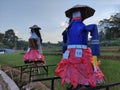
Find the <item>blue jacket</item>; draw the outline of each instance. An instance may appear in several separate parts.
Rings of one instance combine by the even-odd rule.
[[[91,24],[86,26],[82,21],[78,20],[73,20],[70,25],[67,31],[68,38],[66,39],[68,39],[67,42],[68,45],[88,45],[88,33],[90,32],[91,37],[92,35],[91,42],[92,55],[99,56],[100,54],[100,47],[99,43],[98,30],[96,25],[95,24]]]

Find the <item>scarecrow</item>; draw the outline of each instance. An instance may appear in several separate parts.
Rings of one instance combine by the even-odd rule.
[[[65,81],[66,82],[72,84],[72,85],[74,89],[77,88],[78,85],[83,85],[87,86],[96,87],[96,84],[99,83],[103,82],[104,78],[104,75],[100,69],[98,65],[97,57],[100,55],[100,49],[98,33],[97,27],[95,24],[85,25],[83,22],[85,19],[90,17],[94,15],[95,10],[88,6],[84,5],[76,5],[65,12],[66,15],[71,21],[67,30],[67,49],[64,53],[62,60],[60,61],[56,70],[56,75],[61,77],[63,85]],[[91,40],[91,48],[88,47],[88,34],[89,32],[92,37]]]
[[[44,55],[42,53],[42,49],[41,45],[42,41],[41,33],[40,32],[41,28],[36,25],[32,25],[34,26],[30,27],[31,31],[31,35],[28,41],[29,42],[28,45],[28,49],[24,56],[24,62],[27,63],[34,63],[38,65],[43,64],[45,64],[44,57]]]

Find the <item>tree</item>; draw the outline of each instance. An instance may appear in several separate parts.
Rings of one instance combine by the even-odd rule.
[[[4,34],[2,33],[0,33],[0,42],[1,44],[4,38]]]
[[[19,40],[17,43],[17,49],[22,50],[27,50],[28,46],[28,42],[27,41]]]
[[[115,39],[120,37],[120,13],[116,13],[116,14],[111,16],[109,19],[105,19],[99,22],[99,26],[102,27],[103,31],[105,30],[105,38],[108,40]]]
[[[16,44],[18,40],[18,38],[19,37],[15,36],[14,30],[12,29],[10,29],[6,31],[5,34],[4,43],[8,48],[12,48],[16,47]]]
[[[3,41],[4,39],[4,34],[2,33],[0,33],[0,47],[1,49],[4,45]]]
[[[99,37],[100,41],[105,39],[105,35],[103,31],[100,31],[99,33]]]

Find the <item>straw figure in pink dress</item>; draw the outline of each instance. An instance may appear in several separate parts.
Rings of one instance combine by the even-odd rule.
[[[41,45],[42,41],[41,33],[40,32],[41,28],[36,25],[32,25],[34,26],[30,27],[31,31],[31,35],[28,41],[29,42],[28,45],[28,49],[24,56],[24,62],[27,63],[34,63],[38,65],[41,64],[45,64],[44,57],[44,55],[42,53],[42,49]]]
[[[55,71],[56,75],[61,77],[62,81],[62,84],[64,84],[64,82],[72,84],[73,88],[75,89],[78,87],[76,86],[82,85],[94,87],[96,87],[96,84],[99,83],[103,82],[104,78],[104,75],[98,65],[99,64],[98,59],[97,57],[100,56],[100,47],[99,43],[98,30],[96,25],[95,24],[85,25],[83,22],[85,19],[90,17],[94,15],[95,10],[88,6],[84,5],[76,5],[65,12],[66,16],[70,19],[71,19],[71,22],[67,30],[67,49],[64,53],[62,60],[60,61],[56,70]],[[90,33],[91,37],[91,48],[88,47],[88,33]]]

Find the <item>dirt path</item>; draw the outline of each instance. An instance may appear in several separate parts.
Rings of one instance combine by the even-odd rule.
[[[1,68],[10,78],[14,80],[17,85],[20,89],[21,90],[27,90],[25,89],[32,90],[51,90],[42,83],[40,82],[33,82],[35,83],[31,82],[32,83],[28,84],[28,75],[26,74],[23,75],[23,79],[21,83],[20,80],[20,71],[14,68],[6,66],[2,66]],[[0,85],[1,88],[6,87],[6,89],[0,89],[1,90],[11,90],[7,88],[7,84],[4,84],[4,81],[3,84],[6,85],[1,87]]]

